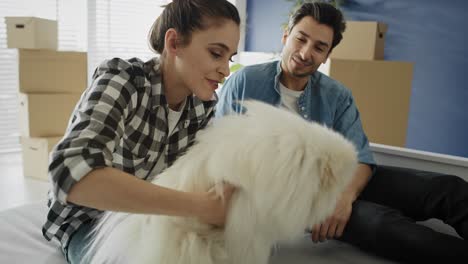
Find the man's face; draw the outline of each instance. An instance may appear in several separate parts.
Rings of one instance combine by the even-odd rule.
[[[283,73],[296,78],[304,78],[315,72],[321,64],[327,60],[333,39],[333,29],[326,25],[320,24],[313,18],[309,16],[306,16],[297,23],[289,33],[286,30],[283,35],[282,42],[284,45],[281,64]]]

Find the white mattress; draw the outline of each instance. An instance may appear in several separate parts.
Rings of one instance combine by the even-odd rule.
[[[0,263],[7,263],[64,264],[66,263],[56,242],[48,242],[42,237],[41,228],[46,212],[46,205],[45,201],[41,201],[6,210],[0,212]],[[394,263],[367,254],[349,245],[336,241],[329,241],[324,243],[316,244],[312,243],[308,236],[288,245],[281,245],[273,252],[273,256],[270,262],[276,264],[283,263],[294,264],[317,263],[354,263],[358,264],[373,263],[377,264],[382,263]],[[440,230],[454,234],[453,230],[448,227],[437,222],[428,223]]]
[[[14,263],[20,264],[35,263],[40,264],[44,263],[51,264],[62,264],[66,263],[60,250],[58,243],[51,242],[49,243],[43,238],[41,230],[42,225],[45,219],[46,211],[46,201],[41,201],[5,210],[0,212],[0,263]]]

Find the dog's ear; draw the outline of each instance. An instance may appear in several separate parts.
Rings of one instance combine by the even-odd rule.
[[[324,155],[318,159],[317,162],[320,180],[321,189],[322,188],[329,189],[338,182],[335,174],[332,168],[331,159],[328,155]]]

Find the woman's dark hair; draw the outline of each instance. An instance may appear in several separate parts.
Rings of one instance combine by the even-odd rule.
[[[226,0],[173,0],[172,2],[166,5],[162,13],[153,24],[149,34],[149,43],[152,49],[157,53],[162,54],[164,49],[165,34],[168,29],[173,28],[182,36],[181,40],[183,45],[189,44],[191,39],[191,34],[196,30],[203,30],[210,26],[214,22],[222,23],[225,21],[216,21],[219,20],[231,20],[240,26],[240,19],[238,11],[235,6]]]
[[[333,29],[333,39],[332,46],[330,51],[339,44],[343,37],[342,34],[345,30],[346,26],[342,12],[329,3],[321,2],[308,2],[310,3],[305,3],[298,8],[290,17],[288,25],[288,32],[290,32],[296,24],[300,22],[301,19],[307,16],[310,16],[316,20],[319,24],[323,24],[329,26]]]

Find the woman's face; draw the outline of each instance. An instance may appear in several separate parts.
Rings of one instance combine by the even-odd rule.
[[[238,25],[234,22],[226,19],[223,23],[211,25],[206,29],[192,32],[191,40],[189,44],[178,48],[177,55],[175,61],[175,68],[181,81],[181,88],[187,90],[187,94],[193,94],[202,100],[206,101],[212,99],[214,91],[218,88],[219,83],[230,74],[229,66],[229,62],[232,56],[236,54],[240,35],[240,30]]]

